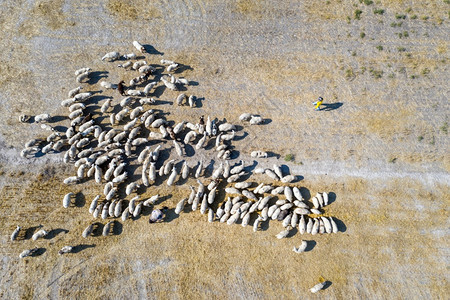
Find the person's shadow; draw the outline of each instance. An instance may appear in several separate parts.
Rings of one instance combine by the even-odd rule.
[[[337,103],[322,103],[321,108],[320,110],[325,111],[329,111],[334,110],[339,108],[344,104],[340,102],[335,102]]]

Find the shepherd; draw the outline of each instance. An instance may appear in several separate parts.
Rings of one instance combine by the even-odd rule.
[[[315,110],[319,111],[320,109],[321,104],[322,106],[323,98],[321,97],[320,96],[316,102],[313,102],[313,105],[317,105],[315,106]]]

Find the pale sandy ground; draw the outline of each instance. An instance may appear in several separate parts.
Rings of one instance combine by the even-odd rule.
[[[132,1],[133,5],[120,7],[119,1],[3,1],[0,10],[1,42],[0,63],[0,195],[1,199],[0,234],[0,297],[4,299],[80,298],[225,299],[296,299],[313,298],[336,299],[445,299],[449,293],[449,146],[447,130],[449,120],[448,83],[448,1],[378,1],[370,6],[351,1],[192,1]],[[18,155],[24,143],[32,137],[44,137],[46,133],[35,124],[18,123],[18,115],[48,112],[55,116],[65,116],[68,112],[58,104],[76,84],[72,71],[86,65],[97,71],[108,71],[109,80],[130,79],[111,64],[101,62],[99,58],[108,51],[132,52],[131,42],[135,39],[152,46],[165,55],[147,55],[146,59],[156,64],[162,56],[192,66],[182,75],[199,83],[186,91],[204,99],[200,108],[175,107],[168,104],[157,107],[170,112],[169,119],[196,121],[200,115],[208,115],[236,123],[242,112],[258,113],[271,120],[266,125],[244,128],[237,135],[246,137],[232,143],[250,165],[249,151],[260,149],[273,152],[281,156],[258,160],[258,166],[285,165],[285,169],[305,178],[295,184],[312,192],[327,191],[336,193],[336,200],[324,211],[340,220],[341,233],[314,237],[297,234],[281,241],[274,237],[283,227],[274,220],[257,233],[239,225],[209,224],[204,215],[188,210],[177,218],[170,214],[167,222],[149,225],[147,212],[135,221],[117,222],[113,236],[81,239],[81,232],[92,220],[87,211],[88,203],[102,188],[90,182],[71,187],[63,186],[62,179],[75,173],[74,166],[62,164],[62,153],[25,160]],[[186,184],[167,188],[161,185],[147,189],[143,197],[159,193],[167,198],[159,205],[172,207],[190,192]],[[84,193],[76,208],[62,209],[61,199],[69,191]],[[57,229],[50,238],[33,242],[29,237],[40,223],[47,229]],[[340,106],[334,110],[315,112],[311,104],[320,94],[328,104]],[[290,250],[303,239],[314,241],[312,251],[299,255]],[[314,296],[307,291],[322,278],[331,282],[327,289]],[[42,247],[41,255],[21,260],[17,257],[21,250]],[[18,223],[27,231],[12,244],[8,238]],[[64,245],[78,245],[76,253],[60,257],[56,252]],[[166,90],[160,99],[173,102],[177,93]],[[284,162],[287,153],[295,156],[295,162]],[[362,11],[360,21],[353,18],[356,8]],[[261,182],[268,179],[253,175],[249,180]],[[386,10],[383,15],[373,14],[374,8]],[[67,127],[68,120],[53,124]]]

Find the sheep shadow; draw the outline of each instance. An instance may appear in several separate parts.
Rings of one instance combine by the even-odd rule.
[[[123,231],[123,227],[122,223],[118,222],[120,221],[114,220],[113,222],[112,231],[113,235],[120,235]]]
[[[278,159],[282,156],[281,155],[270,151],[267,152],[267,156],[268,158],[270,157],[274,157]]]
[[[84,207],[86,203],[86,201],[85,197],[83,193],[80,192],[76,194],[75,197],[74,205],[77,207]]]
[[[63,232],[65,233],[65,234],[69,232],[70,231],[65,229],[59,228],[55,229],[54,229],[48,232],[48,234],[43,238],[46,239],[51,239],[55,237],[59,234]]]
[[[27,228],[25,232],[24,237],[23,239],[26,240],[30,239],[32,237],[36,230],[43,227],[42,225],[37,225],[39,226],[35,226]]]
[[[161,55],[161,57],[165,53],[158,50],[153,46],[148,44],[146,44],[142,46],[144,47],[146,53],[156,55]]]
[[[305,200],[307,201],[311,199],[311,195],[310,190],[304,187],[300,187],[299,189],[301,194],[304,199]]]
[[[48,122],[49,123],[56,123],[64,120],[69,119],[68,116],[52,116]]]
[[[91,248],[93,248],[97,245],[93,244],[89,245],[90,244],[79,244],[81,245],[74,246],[72,249],[71,253],[78,253],[86,249]]]
[[[338,228],[338,231],[342,232],[346,232],[347,230],[347,228],[343,221],[340,220],[335,217],[332,217],[336,224]]]
[[[235,141],[239,141],[244,139],[245,138],[249,135],[248,132],[245,131],[241,136],[238,136],[236,135],[233,140]]]
[[[93,224],[94,226],[92,233],[92,237],[93,235],[94,237],[102,235],[103,231],[103,226],[104,226],[103,224],[99,222],[96,222]]]
[[[332,282],[330,281],[325,281],[324,283],[324,287],[321,289],[324,290],[328,288],[332,285]]]
[[[322,111],[331,111],[339,108],[344,104],[340,102],[337,102],[335,103],[326,104],[322,103],[322,107],[323,106],[325,107],[320,109]]]
[[[307,247],[305,248],[305,252],[308,252],[313,250],[317,243],[316,241],[312,240],[306,240],[307,244]]]
[[[195,81],[189,81],[188,85],[191,86],[198,86],[199,84],[199,82]]]
[[[102,78],[107,78],[108,76],[106,75],[110,72],[106,71],[94,71],[89,74],[89,80],[86,82],[89,84],[95,84]]]
[[[298,232],[298,230],[296,226],[295,228],[293,228],[291,229],[286,237],[286,238],[290,238],[297,234]]]
[[[157,97],[161,97],[161,96],[164,92],[166,88],[166,86],[164,85],[159,85],[161,86],[157,86],[154,90],[153,89],[152,96]]]
[[[197,98],[196,96],[194,103],[194,107],[200,108],[203,107],[203,101],[206,99],[203,97],[199,97]]]
[[[178,66],[174,71],[175,74],[178,74],[183,72],[187,70],[194,70],[191,66],[182,64]]]
[[[171,209],[166,210],[164,220],[163,218],[164,222],[170,222],[178,218],[179,216],[179,215],[175,213],[175,208],[171,208]]]
[[[46,248],[37,248],[36,251],[32,252],[34,253],[29,256],[34,257],[40,256],[46,252]]]
[[[336,201],[336,197],[337,197],[335,193],[334,192],[330,192],[329,194],[328,192],[328,205],[329,205],[334,202]]]

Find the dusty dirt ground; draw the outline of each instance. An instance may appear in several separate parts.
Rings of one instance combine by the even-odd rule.
[[[448,65],[449,1],[428,1],[243,1],[188,0],[178,1],[131,1],[128,6],[119,1],[8,1],[0,7],[1,44],[0,61],[0,221],[2,225],[0,240],[0,297],[4,299],[80,298],[223,299],[296,299],[300,298],[353,299],[445,299],[449,293],[449,175],[450,165],[448,132],[449,112]],[[148,210],[138,220],[116,221],[113,236],[81,238],[82,229],[94,221],[87,212],[90,201],[102,189],[92,181],[69,187],[62,183],[63,178],[75,174],[75,168],[62,162],[62,153],[22,160],[19,155],[25,142],[34,137],[45,137],[46,133],[37,124],[21,124],[18,115],[48,113],[62,120],[52,125],[67,126],[67,110],[58,104],[76,84],[73,70],[86,66],[105,74],[112,83],[128,76],[113,63],[102,62],[100,58],[109,51],[132,52],[133,39],[152,46],[154,51],[145,58],[155,64],[162,58],[172,59],[189,66],[181,75],[197,83],[186,91],[203,99],[200,107],[192,109],[165,104],[157,108],[171,112],[170,119],[196,121],[202,114],[236,123],[242,112],[257,113],[270,120],[261,126],[244,126],[234,144],[242,159],[248,164],[269,167],[276,163],[304,179],[294,184],[313,194],[319,191],[333,192],[337,199],[324,211],[340,220],[338,234],[315,236],[295,234],[283,240],[274,237],[283,228],[274,220],[255,234],[250,227],[209,222],[198,212],[187,211],[178,217],[170,212],[164,223],[148,224]],[[189,193],[188,185],[171,186],[159,185],[146,190],[142,198],[158,193],[166,198],[158,205],[172,207]],[[62,208],[62,197],[69,191],[79,193],[76,207]],[[32,242],[31,236],[39,225],[54,231],[48,238]],[[272,151],[276,156],[254,162],[249,155],[252,150]],[[19,260],[18,254],[32,247],[41,247],[40,256]],[[311,241],[312,249],[300,255],[291,251],[303,239]],[[326,289],[314,296],[307,290],[322,279],[329,281]],[[317,113],[310,104],[320,95],[328,108]],[[76,246],[76,253],[58,257],[57,251],[64,245]],[[17,242],[10,242],[9,236],[18,224],[24,228]],[[159,99],[172,103],[178,93],[165,90]],[[252,175],[249,181],[267,181],[266,177]],[[294,155],[294,161],[286,162],[284,156]],[[90,89],[100,89],[96,82]]]

